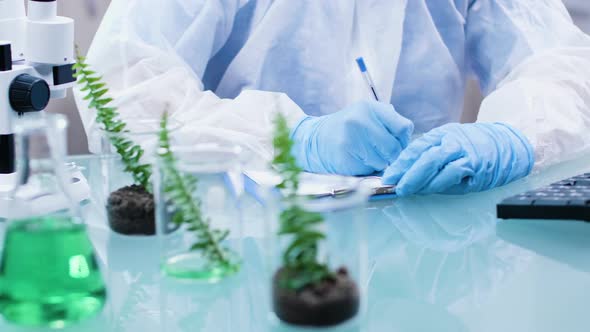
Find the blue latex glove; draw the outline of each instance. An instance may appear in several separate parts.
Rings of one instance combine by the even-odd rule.
[[[441,193],[450,194],[460,194],[486,190],[512,182],[529,174],[534,164],[534,152],[529,142],[521,133],[505,124],[479,123],[475,124],[448,124],[431,131],[412,143],[384,173],[384,183],[397,185],[396,192],[401,195]]]
[[[372,101],[362,101],[354,104],[336,113],[320,117],[306,117],[293,131],[292,136],[295,142],[293,153],[300,165],[307,171],[317,173],[330,173],[344,175],[368,175],[378,171],[382,171],[393,161],[398,157],[401,152],[409,143],[414,127],[412,122],[398,114],[390,104],[385,104]]]

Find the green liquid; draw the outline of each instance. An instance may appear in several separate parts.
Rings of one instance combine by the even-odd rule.
[[[215,283],[220,281],[239,272],[240,265],[236,258],[230,264],[216,265],[212,265],[197,252],[188,252],[167,259],[163,265],[163,270],[166,275],[175,278],[184,279],[188,279],[210,283]]]
[[[95,315],[100,312],[105,302],[106,294],[104,283],[95,259],[93,247],[87,235],[85,225],[73,224],[70,218],[45,217],[11,222],[6,232],[4,247],[0,269],[0,311],[7,321],[21,325],[59,328]]]

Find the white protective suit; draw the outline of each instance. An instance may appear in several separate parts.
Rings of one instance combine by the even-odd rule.
[[[184,124],[181,135],[186,143],[220,140],[246,145],[264,160],[271,159],[273,123],[275,112],[283,112],[293,125],[306,114],[319,115],[335,112],[357,100],[371,98],[354,61],[357,56],[365,57],[382,100],[390,100],[399,113],[413,121],[419,133],[460,119],[466,77],[475,74],[486,96],[477,121],[507,123],[521,130],[534,147],[537,167],[574,157],[590,149],[590,38],[575,27],[560,0],[157,0],[113,0],[88,55],[88,62],[106,78],[120,111],[127,120],[158,117],[167,108],[174,118]],[[81,114],[92,145],[96,140],[96,126],[93,122],[94,112],[87,109],[77,93]]]

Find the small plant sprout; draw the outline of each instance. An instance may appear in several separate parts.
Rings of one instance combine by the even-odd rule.
[[[169,197],[173,207],[173,222],[177,224],[188,224],[188,230],[194,233],[196,240],[190,250],[201,252],[211,267],[219,266],[237,270],[239,266],[236,254],[221,244],[231,233],[227,230],[212,229],[210,220],[203,216],[201,199],[194,197],[198,183],[197,178],[189,174],[182,174],[177,167],[177,160],[170,148],[170,137],[168,129],[168,114],[164,113],[161,120],[159,135],[159,145],[158,154],[160,159],[164,193]]]
[[[88,108],[96,110],[96,122],[102,125],[103,129],[107,134],[110,142],[121,158],[126,172],[132,175],[134,182],[149,191],[150,189],[151,166],[148,164],[142,164],[141,159],[144,154],[144,149],[125,136],[128,132],[125,122],[120,119],[120,115],[116,107],[111,106],[113,99],[107,96],[109,89],[102,79],[95,71],[91,70],[89,64],[86,63],[86,58],[77,52],[77,60],[73,67],[76,71],[77,84],[81,86],[80,91],[87,93],[83,100],[89,101]]]
[[[281,286],[293,290],[298,290],[309,285],[314,284],[332,275],[327,265],[318,261],[318,252],[319,242],[325,239],[325,235],[316,229],[324,220],[321,214],[307,211],[298,204],[297,194],[299,187],[299,177],[302,172],[301,168],[297,166],[295,158],[291,155],[291,150],[294,144],[290,137],[290,131],[285,117],[279,114],[275,120],[276,130],[273,142],[275,154],[272,164],[282,178],[282,182],[278,186],[285,196],[286,209],[280,214],[280,225],[278,235],[282,237],[287,237],[290,241],[282,256],[285,273],[283,279],[279,281]]]

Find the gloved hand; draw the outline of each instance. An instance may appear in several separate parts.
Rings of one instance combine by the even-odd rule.
[[[320,117],[308,117],[301,121],[294,129],[291,135],[295,142],[293,153],[299,164],[307,171],[317,173],[330,173],[344,175],[366,175],[383,170],[398,157],[401,152],[409,143],[414,127],[412,122],[397,113],[392,105],[369,101],[362,101],[354,104],[336,113]]]
[[[442,193],[449,194],[460,194],[486,190],[512,182],[529,174],[534,164],[534,151],[528,140],[517,130],[507,125],[499,123],[477,123],[475,124],[448,124],[433,130],[412,143],[384,173],[384,183],[397,185],[396,191],[398,195]]]

